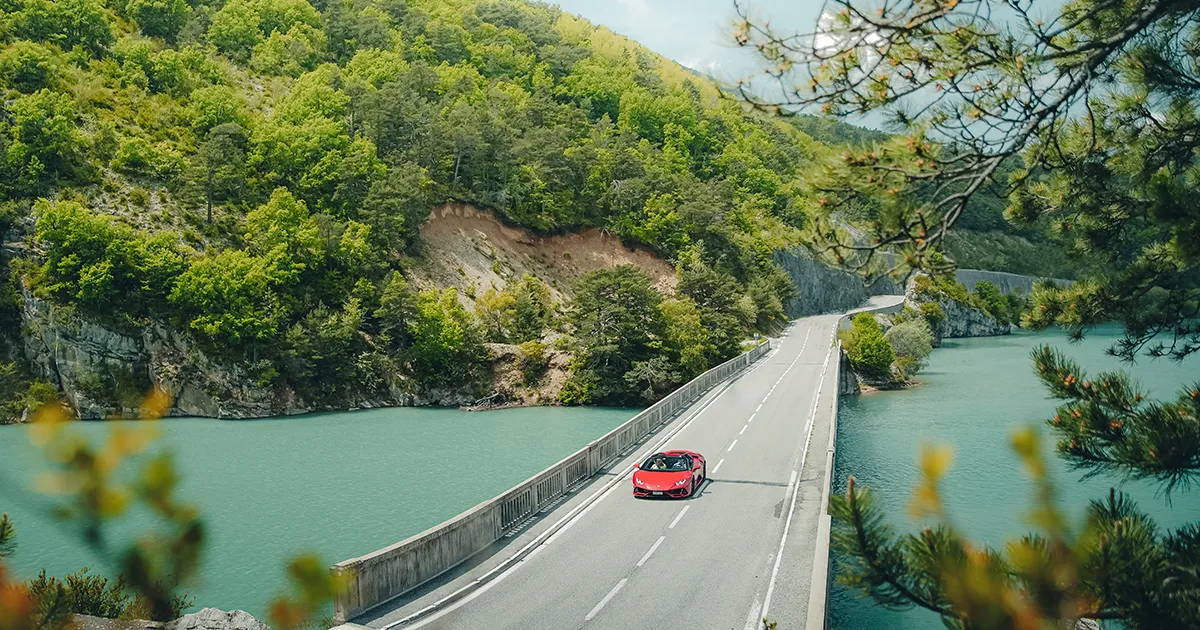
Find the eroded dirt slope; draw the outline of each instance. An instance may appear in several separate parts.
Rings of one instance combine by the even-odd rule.
[[[461,204],[447,204],[434,210],[421,230],[421,255],[412,261],[410,280],[421,288],[456,286],[464,303],[473,304],[473,296],[482,295],[488,288],[503,289],[509,281],[518,279],[525,273],[536,275],[550,286],[556,301],[569,297],[576,278],[589,271],[624,264],[634,264],[647,271],[661,292],[672,293],[676,280],[672,265],[648,251],[624,246],[617,237],[594,228],[566,235],[537,236],[523,229],[504,226],[492,213]]]

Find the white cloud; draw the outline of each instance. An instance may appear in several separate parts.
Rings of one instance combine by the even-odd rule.
[[[641,22],[649,18],[652,14],[653,10],[649,4],[648,0],[616,0],[616,3],[628,11],[628,17],[635,22]]]

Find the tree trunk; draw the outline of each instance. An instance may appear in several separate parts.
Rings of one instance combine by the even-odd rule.
[[[207,212],[207,223],[211,225],[213,218],[212,212],[213,182],[213,168],[210,167],[207,172],[206,190]]]

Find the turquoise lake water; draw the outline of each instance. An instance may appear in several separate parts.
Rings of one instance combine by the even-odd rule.
[[[843,399],[839,418],[835,491],[844,493],[848,474],[875,491],[898,530],[911,531],[917,525],[907,511],[918,476],[916,464],[922,442],[953,446],[954,463],[943,487],[947,508],[955,523],[974,540],[998,546],[1029,531],[1024,518],[1032,488],[1009,444],[1013,431],[1024,426],[1041,427],[1046,456],[1066,512],[1081,519],[1088,501],[1105,497],[1110,487],[1122,486],[1165,528],[1200,519],[1200,489],[1175,492],[1170,505],[1151,483],[1121,483],[1118,479],[1098,477],[1084,482],[1052,453],[1053,437],[1044,421],[1053,416],[1057,405],[1034,375],[1029,352],[1036,346],[1050,342],[1076,360],[1090,374],[1124,367],[1103,352],[1119,334],[1117,327],[1104,327],[1076,346],[1069,344],[1061,333],[1019,333],[1009,337],[950,340],[933,352],[929,365],[919,376],[924,385],[910,389]],[[931,630],[944,628],[936,615],[922,610],[888,611],[838,586],[830,594],[829,627],[845,630]],[[1153,396],[1174,398],[1181,386],[1200,380],[1200,356],[1181,363],[1143,358],[1127,368]]]
[[[267,602],[286,587],[285,560],[299,553],[317,553],[328,564],[367,553],[425,530],[519,483],[599,437],[636,414],[636,410],[550,407],[479,412],[436,409],[399,408],[248,421],[173,419],[162,421],[163,435],[156,447],[173,450],[183,481],[179,496],[200,506],[210,535],[199,582],[189,589],[201,606],[245,610],[264,620]],[[0,426],[0,512],[8,512],[18,529],[16,553],[10,562],[21,577],[34,577],[41,568],[60,576],[86,565],[104,570],[106,565],[73,535],[51,520],[47,499],[30,491],[33,475],[44,469],[40,453],[29,444],[27,427]],[[148,516],[135,514],[119,523],[114,538],[119,542],[153,524]],[[76,425],[92,436],[103,435],[107,428],[102,422]]]

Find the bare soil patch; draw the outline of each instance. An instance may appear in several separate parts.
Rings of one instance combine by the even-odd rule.
[[[549,285],[555,299],[560,301],[570,297],[575,281],[582,275],[593,270],[631,263],[642,268],[649,274],[658,290],[666,294],[674,293],[676,281],[673,265],[644,249],[625,246],[615,235],[593,228],[565,235],[539,236],[521,228],[506,226],[491,213],[463,204],[447,204],[433,210],[420,232],[421,255],[413,260],[409,275],[412,283],[422,288],[456,287],[465,305],[473,306],[474,297],[482,294],[489,288],[500,290],[526,273],[536,275]]]

